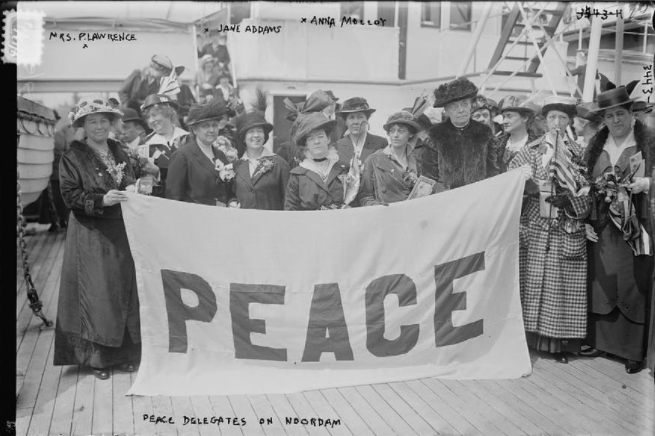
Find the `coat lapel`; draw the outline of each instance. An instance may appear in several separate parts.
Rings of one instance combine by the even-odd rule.
[[[202,151],[196,143],[193,143],[192,148],[192,154],[196,159],[200,166],[204,168],[217,178],[219,177],[218,170],[217,172],[214,165]]]
[[[248,161],[245,161],[241,160],[236,169],[236,175],[241,179],[249,186],[253,186],[253,182],[251,178],[249,169],[249,165]]]
[[[329,194],[330,194],[330,192],[327,185],[323,181],[319,175],[313,171],[306,168],[305,169],[304,167],[306,176],[310,179],[319,187],[325,191]],[[330,177],[332,173],[332,170],[330,174],[328,177],[328,182],[330,181]]]

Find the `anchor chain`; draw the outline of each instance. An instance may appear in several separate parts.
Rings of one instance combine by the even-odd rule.
[[[18,241],[21,252],[22,260],[22,264],[27,291],[27,296],[30,302],[29,306],[33,313],[40,318],[47,327],[51,327],[53,325],[52,321],[48,320],[42,312],[43,305],[39,298],[31,277],[30,269],[28,261],[27,246],[25,239],[25,233],[26,221],[23,214],[23,208],[21,199],[20,172],[17,166],[17,227]]]

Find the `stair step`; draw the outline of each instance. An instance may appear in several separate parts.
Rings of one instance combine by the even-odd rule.
[[[533,45],[532,41],[518,41],[517,44],[520,45],[524,45],[533,46]],[[545,43],[546,42],[537,42],[538,47],[541,48],[542,48]],[[507,44],[511,44],[515,42],[512,40],[511,40],[507,42]]]
[[[513,60],[526,61],[531,58],[523,57],[507,56],[503,59],[508,60]]]
[[[542,26],[546,32],[550,33],[548,34],[550,35],[554,33],[556,29],[554,27],[543,25],[545,26]],[[526,25],[522,23],[517,23],[516,22],[515,27],[526,27]],[[537,30],[541,30],[537,24],[536,26],[532,26],[533,29]]]
[[[524,77],[535,78],[539,78],[543,77],[543,75],[539,73],[521,72],[515,74],[515,77]],[[498,75],[507,76],[514,74],[514,72],[510,71],[496,71],[492,74]]]

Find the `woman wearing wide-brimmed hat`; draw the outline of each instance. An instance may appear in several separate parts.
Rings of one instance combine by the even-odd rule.
[[[300,114],[296,120],[295,134],[293,139],[296,145],[302,148],[305,154],[305,159],[295,168],[291,170],[285,200],[285,210],[309,210],[332,209],[340,208],[344,202],[344,188],[339,175],[347,175],[347,168],[339,162],[339,157],[334,149],[329,146],[330,134],[336,123],[321,112],[305,114]]]
[[[54,365],[80,365],[92,368],[96,377],[103,380],[109,378],[112,366],[127,371],[133,371],[140,358],[140,340],[139,309],[134,266],[123,221],[120,203],[127,200],[124,189],[135,181],[133,171],[126,153],[118,143],[108,138],[111,125],[123,114],[102,97],[82,98],[69,115],[74,128],[82,127],[87,139],[73,141],[60,161],[60,190],[65,203],[70,210],[62,269],[55,336]]]
[[[525,328],[529,346],[537,350],[552,353],[559,363],[568,363],[568,354],[581,351],[581,341],[586,337],[586,323],[587,301],[586,296],[587,258],[584,221],[590,210],[590,199],[587,186],[580,167],[583,150],[566,131],[576,113],[576,99],[567,97],[553,96],[546,98],[542,111],[548,123],[549,131],[546,135],[524,146],[509,163],[509,170],[529,165],[532,175],[525,185],[528,195],[522,211],[522,224],[527,223],[520,233],[520,244],[521,298]],[[553,182],[551,174],[556,170],[560,176]],[[553,186],[549,188],[546,182],[552,182]]]
[[[148,157],[160,170],[160,182],[153,190],[153,196],[164,197],[166,190],[166,183],[169,163],[172,155],[184,142],[188,132],[180,128],[177,110],[179,105],[167,95],[154,94],[148,96],[142,106],[142,113],[149,126],[153,129],[152,133],[146,137],[146,144],[138,146],[140,155]]]
[[[343,119],[348,130],[346,136],[338,140],[336,144],[336,148],[339,155],[340,162],[349,168],[354,155],[356,156],[360,167],[371,154],[378,150],[385,148],[388,144],[386,139],[368,132],[370,116],[377,110],[370,107],[366,99],[359,97],[354,97],[344,101],[340,108],[335,115]]]
[[[390,144],[383,149],[375,152],[367,158],[362,172],[361,187],[359,194],[359,201],[362,206],[385,205],[406,200],[418,179],[420,169],[417,161],[418,156],[414,149],[409,145],[409,141],[421,130],[421,126],[417,123],[409,111],[401,111],[391,115],[383,127],[388,133]]]
[[[263,113],[259,112],[241,114],[236,120],[238,142],[244,143],[245,152],[234,164],[235,176],[233,186],[233,197],[230,201],[230,207],[239,207],[245,209],[276,210],[283,210],[286,190],[289,177],[289,165],[283,158],[269,151],[264,145],[267,142],[273,126],[265,120]]]
[[[170,161],[166,186],[166,198],[187,202],[226,207],[229,196],[231,172],[223,168],[228,164],[227,156],[214,145],[219,136],[220,120],[228,110],[223,101],[216,99],[206,104],[192,106],[189,111],[188,123],[191,133],[187,138],[186,143],[174,153]]]
[[[497,140],[497,149],[498,161],[501,172],[507,171],[508,164],[524,146],[536,140],[539,136],[535,134],[532,125],[537,107],[527,102],[526,98],[510,95],[502,99],[499,106],[501,115],[502,113],[505,133],[499,136]]]
[[[427,142],[424,147],[421,155],[423,174],[428,177],[442,183],[450,189],[456,188],[491,177],[499,173],[499,169],[496,160],[495,141],[491,130],[489,126],[471,119],[471,99],[477,95],[478,90],[476,86],[466,78],[460,78],[442,85],[434,91],[434,107],[443,107],[448,119],[431,127],[429,133],[432,140]]]
[[[647,192],[654,189],[651,176],[655,165],[655,132],[639,121],[635,121],[632,112],[633,101],[623,86],[599,94],[597,98],[597,113],[602,116],[605,125],[589,142],[586,154],[586,161],[592,180],[597,180],[607,173],[614,173],[626,184],[625,197],[594,187],[593,208],[586,234],[590,240],[589,249],[590,286],[589,291],[589,318],[587,342],[593,349],[582,354],[594,356],[606,352],[624,359],[627,373],[639,372],[642,368],[647,349],[649,318],[649,304],[652,308],[653,234],[650,221],[651,207]],[[634,173],[630,160],[636,153],[641,153],[645,177],[629,177]]]

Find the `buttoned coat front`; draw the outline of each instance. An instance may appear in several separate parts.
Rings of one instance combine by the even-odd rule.
[[[330,171],[325,183],[318,174],[302,166],[299,166],[291,170],[285,200],[285,210],[318,210],[323,206],[327,206],[335,204],[340,206],[344,201],[344,191],[342,183],[338,176],[347,174],[347,169],[340,162],[336,162]]]
[[[218,158],[224,165],[228,163],[225,154],[216,148],[212,147],[214,158],[213,162],[202,152],[193,135],[189,135],[187,143],[172,155],[168,168],[168,175],[166,185],[166,198],[182,201],[210,205],[215,205],[219,202],[226,206],[229,195],[229,187],[227,183],[220,179],[219,173],[216,169],[215,162]]]
[[[261,160],[268,160],[274,163],[272,168],[264,173],[261,172],[262,164],[260,163],[251,177],[248,162],[240,159],[235,162],[235,167],[234,192],[233,197],[240,205],[241,209],[280,210],[284,210],[284,202],[290,171],[288,163],[281,157],[276,155],[266,157]]]

